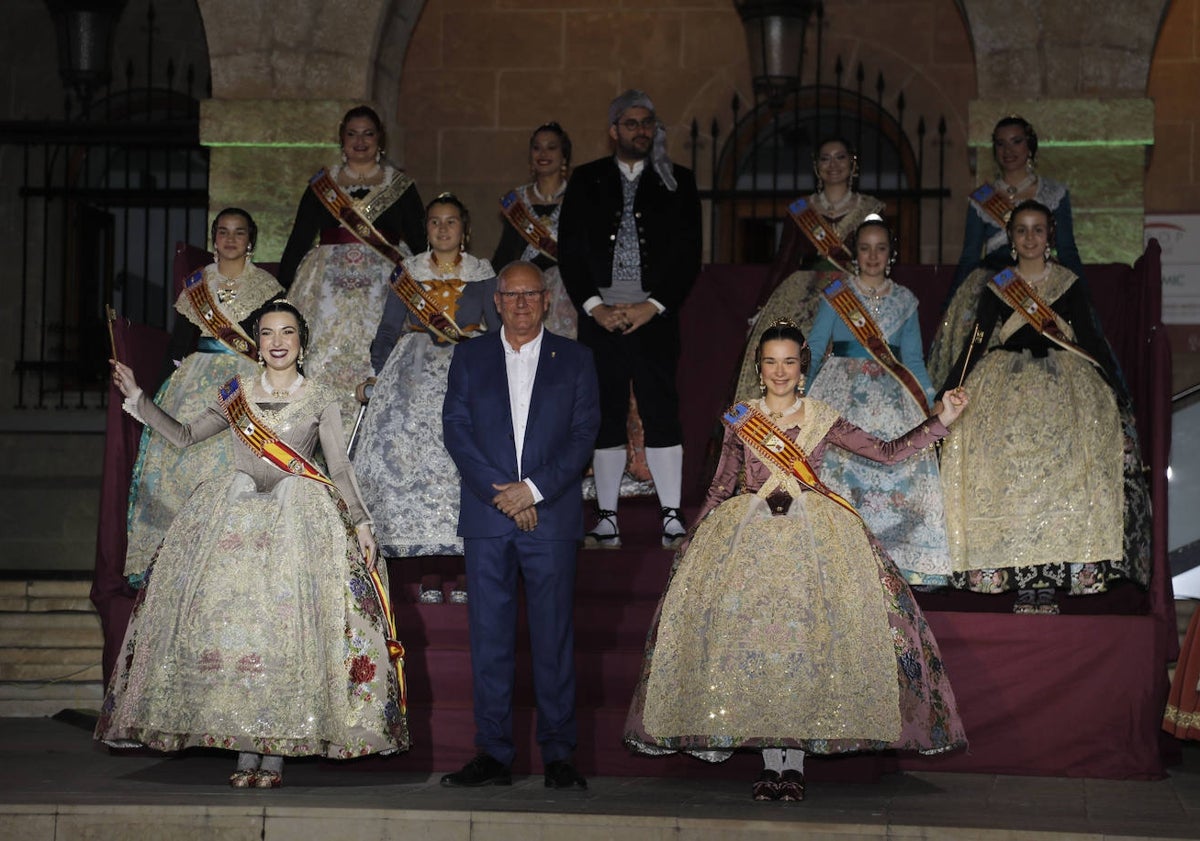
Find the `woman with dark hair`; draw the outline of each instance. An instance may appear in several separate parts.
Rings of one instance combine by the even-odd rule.
[[[550,308],[544,324],[551,332],[574,339],[577,333],[577,313],[562,284],[557,258],[558,219],[570,169],[572,143],[565,130],[556,122],[549,122],[535,129],[529,140],[529,162],[531,181],[514,189],[501,198],[500,205],[506,223],[491,262],[498,269],[516,260],[532,261],[543,272],[550,298]]]
[[[462,541],[457,535],[459,488],[456,467],[444,447],[440,420],[454,342],[500,325],[494,299],[497,280],[489,262],[469,254],[470,218],[465,205],[453,194],[444,193],[429,203],[426,214],[430,249],[404,261],[402,276],[396,280],[396,294],[389,293],[371,350],[371,360],[378,377],[354,455],[354,465],[366,502],[374,517],[382,554],[391,557],[462,554]],[[440,590],[433,590],[428,598],[440,597]]]
[[[308,329],[300,312],[287,301],[272,301],[259,312],[253,333],[265,360],[261,375],[233,378],[213,393],[216,402],[184,424],[159,409],[139,388],[129,367],[113,360],[113,381],[126,397],[125,409],[180,448],[226,433],[236,451],[234,467],[198,486],[172,523],[148,571],[127,630],[118,669],[106,692],[95,736],[117,746],[143,745],[166,752],[197,746],[238,751],[237,767],[228,782],[236,788],[281,786],[284,756],[318,755],[343,758],[402,750],[408,747],[402,683],[390,655],[400,653],[386,600],[387,579],[345,450],[340,412],[334,391],[300,374]],[[329,475],[312,462],[318,443]]]
[[[218,387],[235,375],[250,376],[257,374],[257,352],[249,319],[257,307],[283,291],[274,277],[250,261],[259,230],[249,212],[233,207],[223,209],[212,219],[211,234],[214,262],[189,276],[175,304],[176,316],[168,351],[169,375],[153,400],[166,413],[186,417],[197,414],[210,403]],[[144,429],[130,489],[125,572],[135,587],[184,501],[200,483],[226,472],[233,461],[232,441],[220,436],[188,450],[179,450],[150,428]]]
[[[894,257],[892,232],[880,217],[872,215],[859,226],[849,244],[854,254],[854,272],[826,287],[809,337],[814,359],[809,369],[809,395],[832,405],[846,420],[883,439],[892,439],[910,429],[928,415],[934,392],[923,358],[917,299],[910,290],[893,282],[889,275]],[[830,487],[852,502],[912,586],[934,587],[946,585],[949,563],[943,500],[936,453],[930,449],[897,466],[884,466],[842,449],[829,448],[822,464],[822,477]]]
[[[1052,209],[1028,199],[1015,207],[1006,226],[1016,266],[987,276],[976,301],[967,300],[968,285],[958,291],[947,317],[962,321],[961,309],[971,306],[973,331],[955,338],[954,363],[943,380],[947,389],[963,381],[977,400],[944,443],[941,462],[954,586],[984,593],[1017,591],[1015,612],[1058,613],[1056,590],[1071,595],[1097,594],[1123,578],[1146,586],[1149,574],[1149,502],[1129,400],[1120,385],[1116,364],[1096,322],[1086,291],[1074,273],[1051,259],[1056,227]]]
[[[829,137],[820,142],[812,155],[817,190],[808,197],[795,200],[788,208],[788,218],[784,220],[780,246],[760,296],[755,325],[768,324],[780,318],[792,319],[804,330],[808,330],[817,311],[822,289],[839,274],[849,271],[852,255],[847,244],[860,223],[870,214],[882,214],[885,206],[881,200],[854,191],[858,173],[858,157],[852,145],[841,137]],[[745,349],[736,392],[738,399],[749,399],[758,394],[756,373],[754,368],[755,346],[752,339]]]
[[[969,198],[963,246],[951,293],[977,268],[982,266],[994,273],[1013,264],[1005,232],[1008,216],[1016,205],[1025,200],[1035,200],[1050,209],[1054,217],[1057,234],[1057,260],[1078,277],[1082,277],[1082,264],[1074,239],[1069,191],[1065,185],[1038,174],[1036,167],[1038,138],[1033,126],[1021,116],[1011,115],[999,120],[993,130],[993,158],[999,171],[994,181],[980,186]]]
[[[371,373],[369,348],[388,294],[388,279],[397,262],[426,247],[422,201],[412,180],[386,157],[386,131],[377,113],[367,105],[349,109],[337,128],[342,162],[316,174],[300,201],[293,228],[280,263],[280,279],[292,299],[312,320],[316,341],[308,359],[309,371],[340,393],[344,417],[349,425],[357,408],[353,392]]]
[[[816,473],[826,449],[836,446],[890,465],[906,459],[941,439],[968,401],[963,390],[948,392],[941,412],[887,443],[841,418],[834,407],[803,395],[801,380],[810,355],[801,330],[786,321],[768,328],[755,346],[764,392],[757,400],[735,405],[725,416],[726,429],[720,462],[692,536],[680,549],[649,634],[641,675],[626,723],[626,741],[634,751],[656,754],[683,751],[718,762],[740,747],[762,750],[765,768],[752,789],[755,800],[804,799],[804,753],[831,754],[891,748],[937,753],[965,745],[965,736],[937,645],[901,573],[850,503],[823,484]]]

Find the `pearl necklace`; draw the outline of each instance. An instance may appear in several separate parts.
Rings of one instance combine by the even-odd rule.
[[[269,382],[267,377],[265,369],[261,374],[260,383],[262,388],[265,393],[272,397],[282,399],[290,398],[298,391],[305,381],[305,377],[302,374],[298,373],[293,383],[284,389],[274,389]]]
[[[797,397],[793,404],[785,410],[781,412],[772,411],[768,406],[765,398],[759,398],[758,402],[760,410],[767,415],[770,420],[775,421],[781,420],[782,418],[799,410],[803,404],[803,397]]]
[[[540,204],[549,204],[556,203],[563,195],[567,186],[565,181],[558,187],[552,196],[547,197],[540,193],[536,180],[531,184],[531,191]]]
[[[847,191],[846,195],[835,204],[829,201],[823,190],[816,194],[815,198],[818,204],[822,206],[822,214],[831,217],[836,217],[844,214],[849,209],[851,205],[857,198],[858,194],[851,191]]]
[[[1041,274],[1036,277],[1025,277],[1023,274],[1022,277],[1031,285],[1039,283],[1045,280],[1049,276],[1051,266],[1048,263]],[[1017,274],[1020,274],[1019,269]]]
[[[868,308],[873,315],[878,315],[882,306],[882,302],[891,292],[894,284],[890,278],[886,278],[884,283],[877,289],[873,290],[865,285],[859,276],[851,276],[851,285],[861,298],[864,298]]]
[[[1031,174],[1015,186],[1007,183],[1002,177],[996,180],[996,185],[999,189],[1002,187],[1011,201],[1019,194],[1032,185],[1037,183],[1039,177],[1035,174]]]
[[[353,178],[356,182],[363,182],[377,177],[381,170],[380,163],[375,163],[370,171],[363,173],[359,173],[348,166],[344,166],[342,171],[346,174],[347,179]]]

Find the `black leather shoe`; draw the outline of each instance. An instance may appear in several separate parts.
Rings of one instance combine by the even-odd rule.
[[[557,789],[587,789],[586,779],[576,770],[570,762],[563,760],[558,760],[547,763],[544,772],[545,787]]]
[[[465,765],[460,771],[444,775],[441,779],[441,785],[449,787],[479,787],[491,785],[511,785],[512,781],[511,770],[509,766],[504,765],[486,753],[480,753]]]

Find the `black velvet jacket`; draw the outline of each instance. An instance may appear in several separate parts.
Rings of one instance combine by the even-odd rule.
[[[702,242],[701,209],[693,172],[677,165],[672,168],[678,184],[676,191],[669,191],[648,161],[639,181],[634,208],[640,248],[642,289],[665,307],[668,315],[676,315],[699,272]],[[564,199],[559,225],[559,263],[564,285],[577,307],[612,283],[612,268],[616,239],[621,220],[623,205],[621,175],[614,157],[606,157],[581,166],[572,173]]]

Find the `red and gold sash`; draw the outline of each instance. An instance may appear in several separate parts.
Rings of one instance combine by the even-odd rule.
[[[1063,349],[1079,356],[1098,368],[1102,367],[1098,361],[1071,340],[1067,334],[1068,326],[1060,322],[1058,314],[1042,299],[1028,282],[1011,267],[998,273],[989,280],[989,287],[1034,329]]]
[[[834,227],[803,198],[798,198],[788,206],[789,214],[802,233],[807,237],[821,255],[843,271],[847,271],[853,257],[847,249]]]
[[[861,519],[853,505],[821,482],[808,462],[806,454],[766,417],[761,412],[744,401],[734,405],[723,417],[723,421],[770,466],[796,478],[802,486],[831,500]]]
[[[240,378],[235,376],[219,388],[218,397],[223,411],[230,426],[237,435],[256,455],[287,473],[318,481],[336,490],[336,485],[317,467],[279,438],[253,411],[241,385]]]
[[[343,515],[349,511],[335,483],[318,468],[284,441],[254,413],[241,385],[240,378],[235,376],[219,389],[218,398],[227,421],[237,436],[258,456],[287,473],[316,481],[327,487]],[[367,557],[364,562],[386,623],[387,634],[386,643],[390,660],[396,669],[401,700],[401,713],[405,713],[407,696],[404,672],[404,648],[397,638],[394,615],[388,593],[376,568],[375,559]],[[357,534],[348,517],[344,515],[349,540],[357,545]]]
[[[874,359],[898,381],[916,402],[924,414],[929,410],[924,390],[914,375],[895,355],[881,330],[847,284],[838,278],[823,291],[827,301],[855,338]]]
[[[457,343],[468,338],[464,330],[457,325],[449,313],[445,312],[424,287],[422,283],[413,278],[402,263],[396,266],[392,273],[389,281],[393,291],[422,325],[436,336],[449,343]]]
[[[983,184],[969,195],[969,199],[988,215],[992,218],[996,225],[1002,229],[1006,228],[1009,216],[1013,208],[1011,202],[990,184]]]
[[[214,299],[211,290],[204,279],[204,269],[198,269],[185,279],[184,290],[189,302],[200,321],[205,324],[215,337],[234,352],[256,363],[258,349],[256,343],[242,331],[236,323],[230,320]]]
[[[531,210],[514,189],[500,198],[502,213],[515,230],[533,247],[550,259],[557,261],[557,242],[550,230]]]
[[[403,258],[403,254],[382,235],[355,205],[353,200],[343,191],[326,169],[321,169],[310,181],[310,188],[330,214],[348,231],[363,243],[373,249],[386,259],[398,264]]]

